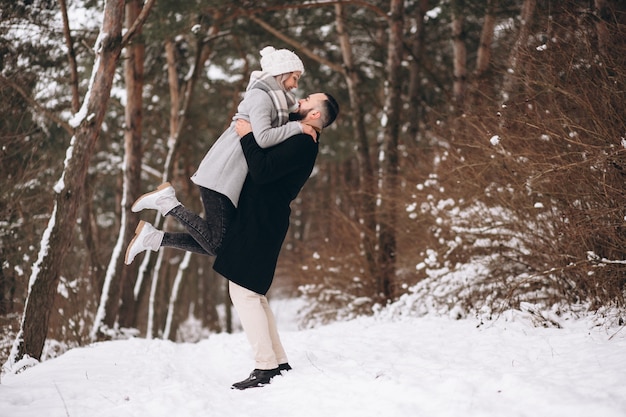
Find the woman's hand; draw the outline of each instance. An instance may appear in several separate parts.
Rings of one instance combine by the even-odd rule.
[[[242,137],[251,132],[252,132],[251,124],[247,121],[242,119],[238,119],[236,122],[235,129],[237,134],[241,137]]]

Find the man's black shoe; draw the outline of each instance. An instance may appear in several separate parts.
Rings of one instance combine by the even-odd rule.
[[[271,380],[274,376],[280,375],[280,371],[278,367],[273,369],[269,370],[254,369],[248,378],[239,382],[233,383],[232,388],[243,390],[248,388],[259,387],[269,384]]]

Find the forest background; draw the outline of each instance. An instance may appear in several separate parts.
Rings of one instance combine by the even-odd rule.
[[[271,297],[305,297],[302,326],[308,327],[365,314],[412,293],[414,314],[493,315],[508,309],[531,309],[549,326],[549,316],[570,309],[603,312],[608,308],[623,310],[626,281],[626,4],[618,0],[559,1],[537,0],[418,0],[289,2],[281,1],[135,0],[2,0],[0,10],[0,159],[0,325],[0,361],[12,364],[25,357],[39,359],[94,341],[135,335],[191,342],[211,332],[232,331],[233,323],[224,281],[211,270],[212,259],[166,249],[123,266],[123,253],[140,218],[177,231],[175,222],[129,211],[135,198],[168,179],[185,205],[200,211],[199,195],[189,179],[207,150],[229,123],[252,71],[258,69],[259,50],[267,45],[294,50],[304,61],[306,70],[297,93],[328,91],[339,100],[342,109],[338,122],[324,132],[316,169],[292,207],[292,218]]]

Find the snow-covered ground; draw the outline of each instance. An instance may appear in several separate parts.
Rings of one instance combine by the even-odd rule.
[[[282,304],[275,307],[293,370],[264,387],[240,391],[230,389],[231,383],[245,378],[253,367],[250,349],[243,334],[216,334],[196,344],[176,344],[168,341],[137,339],[107,342],[76,349],[17,374],[3,374],[0,389],[0,416],[7,417],[181,416],[280,416],[284,417],[329,416],[442,416],[623,417],[626,413],[626,329],[595,326],[591,319],[562,320],[563,329],[534,327],[522,314],[507,314],[483,324],[474,319],[456,320],[443,317],[362,318],[308,330],[297,330],[290,319],[292,311]]]

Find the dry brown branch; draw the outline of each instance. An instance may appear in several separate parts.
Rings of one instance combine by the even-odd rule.
[[[11,88],[19,94],[25,102],[38,113],[52,121],[62,127],[71,137],[74,133],[74,129],[65,121],[61,119],[55,114],[51,111],[42,106],[42,105],[28,95],[24,90],[24,89],[7,78],[4,75],[0,74],[0,82],[1,82]]]
[[[293,38],[285,34],[266,22],[254,15],[250,15],[249,18],[264,29],[284,42],[292,46],[302,54],[328,67],[337,72],[345,75],[346,73],[344,68],[340,65],[338,65],[316,54],[311,51],[301,43],[297,41]]]

